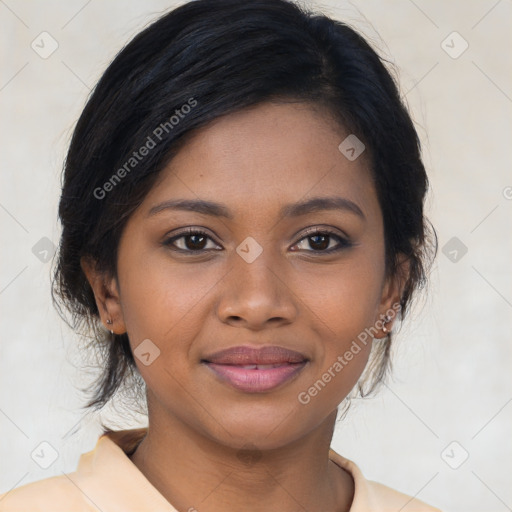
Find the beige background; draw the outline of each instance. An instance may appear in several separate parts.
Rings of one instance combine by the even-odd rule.
[[[512,279],[510,270],[512,202],[512,176],[510,172],[512,91],[511,76],[512,2],[508,0],[441,1],[403,0],[330,1],[321,2],[324,11],[357,27],[399,67],[402,92],[411,109],[424,145],[424,157],[432,183],[427,210],[439,233],[440,249],[425,304],[405,326],[396,347],[394,379],[375,399],[356,402],[345,421],[339,423],[332,446],[357,462],[367,476],[453,512],[512,511],[512,424],[511,345]],[[92,448],[96,439],[98,417],[84,415],[80,394],[72,386],[83,381],[77,368],[76,338],[55,313],[50,302],[49,281],[51,262],[40,261],[45,248],[58,243],[59,229],[56,219],[61,164],[72,129],[91,87],[120,48],[158,13],[175,5],[172,1],[81,0],[55,1],[0,0],[1,75],[0,82],[1,134],[0,216],[2,256],[0,271],[1,342],[0,347],[0,491],[75,468],[79,454]],[[40,468],[29,455],[44,440],[54,446],[59,458],[47,469]],[[32,40],[50,50],[50,36],[38,36],[45,30],[59,44],[55,52],[44,60],[31,47]],[[457,58],[452,58],[463,49],[466,40],[469,48]],[[469,458],[455,470],[460,463],[467,451]],[[461,244],[468,248],[462,256]]]

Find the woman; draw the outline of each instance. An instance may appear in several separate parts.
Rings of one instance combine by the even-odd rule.
[[[329,449],[339,405],[355,390],[365,395],[374,390],[386,373],[394,324],[404,316],[415,291],[424,279],[433,247],[422,208],[428,183],[415,130],[388,70],[363,38],[345,24],[305,11],[285,0],[196,0],[165,15],[134,38],[111,63],[92,94],[78,122],[66,160],[59,214],[63,229],[54,284],[55,294],[73,315],[75,327],[90,325],[106,355],[104,370],[88,406],[102,408],[120,387],[144,379],[149,428],[104,433],[94,450],[82,456],[76,472],[32,483],[0,496],[0,511],[145,511],[308,510],[365,512],[386,510],[431,511],[435,509],[401,493],[365,479],[355,464]]]

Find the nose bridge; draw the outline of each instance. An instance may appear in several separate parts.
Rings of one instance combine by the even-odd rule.
[[[296,313],[293,295],[284,282],[283,265],[279,263],[279,255],[269,248],[264,248],[253,239],[245,239],[232,254],[232,264],[231,271],[225,278],[219,303],[218,314],[221,319],[227,322],[231,321],[244,322],[254,327],[261,325],[271,319],[275,321],[279,319],[283,322],[288,322],[292,320]]]
[[[277,285],[276,280],[276,270],[278,266],[276,259],[270,250],[265,250],[252,261],[247,261],[238,254],[233,258],[234,262],[234,270],[241,279],[242,288],[249,289],[259,290],[267,292],[273,291]]]

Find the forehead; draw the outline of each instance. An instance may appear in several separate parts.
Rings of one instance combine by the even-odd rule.
[[[319,107],[303,103],[289,103],[283,104],[266,103],[219,118],[197,131],[163,171],[141,207],[146,213],[156,202],[178,197],[189,199],[209,199],[233,205],[240,214],[254,212],[302,200],[309,196],[340,195],[359,203],[362,210],[371,215],[378,206],[372,179],[368,164],[369,158],[364,151],[356,160],[350,160],[340,151],[339,145],[351,134],[332,119],[328,112]]]

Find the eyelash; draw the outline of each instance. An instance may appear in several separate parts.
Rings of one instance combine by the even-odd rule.
[[[304,251],[307,252],[321,254],[330,254],[352,247],[353,245],[349,240],[341,236],[335,232],[327,228],[310,228],[293,246],[297,245],[302,241],[314,236],[321,235],[337,239],[338,245],[334,248],[323,250],[314,250],[312,249]],[[220,249],[204,249],[194,250],[175,247],[174,244],[177,240],[191,236],[197,235],[205,237],[212,241],[214,240],[203,230],[196,228],[188,228],[187,230],[165,240],[164,239],[163,245],[170,248],[171,250],[183,253],[196,254],[204,254],[205,252]]]

